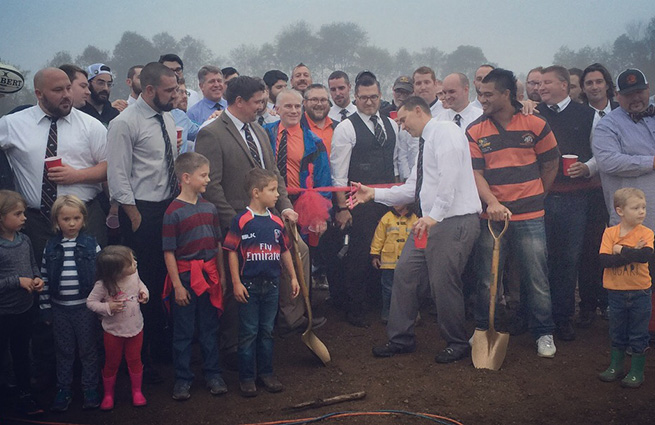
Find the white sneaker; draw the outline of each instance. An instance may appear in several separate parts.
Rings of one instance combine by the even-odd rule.
[[[549,358],[553,358],[556,352],[556,348],[553,339],[553,335],[543,335],[536,340],[537,346],[537,353],[539,357]]]

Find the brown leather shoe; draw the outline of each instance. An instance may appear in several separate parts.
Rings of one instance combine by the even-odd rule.
[[[254,381],[249,381],[247,382],[240,382],[240,391],[242,396],[245,397],[255,397],[257,394],[257,389]]]
[[[275,375],[269,375],[265,376],[259,376],[260,381],[268,392],[275,393],[283,391],[284,387],[282,383],[278,379]]]

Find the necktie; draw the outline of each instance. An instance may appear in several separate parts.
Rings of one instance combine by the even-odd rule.
[[[642,119],[646,117],[651,117],[655,116],[655,105],[650,104],[644,111],[643,111],[636,113],[631,113],[629,114],[632,119],[635,123],[637,123]]]
[[[603,110],[599,110],[597,111],[599,115],[601,118],[605,116],[606,114]]]
[[[265,120],[263,116],[259,116],[258,120],[258,124],[259,122],[260,126],[263,126],[265,124]]]
[[[216,110],[220,110],[219,111],[223,109],[222,105],[220,103],[216,103],[215,106]]]
[[[377,142],[380,146],[384,145],[386,141],[386,137],[384,132],[382,126],[378,120],[378,116],[374,115],[369,119],[373,122],[374,126],[374,135]]]
[[[549,107],[553,112],[558,113],[560,109],[558,105],[556,104],[554,105],[549,106]]]
[[[42,185],[40,210],[43,216],[50,222],[50,212],[53,204],[57,196],[57,184],[50,180],[47,175],[47,168],[44,162]],[[46,159],[57,155],[57,117],[48,117],[51,121],[46,148],[45,157]]]
[[[348,116],[348,112],[344,107],[339,113],[341,116],[341,120],[342,122],[346,120]]]
[[[461,122],[462,116],[460,114],[456,114],[454,117],[454,120],[458,127],[461,127]]]
[[[165,148],[165,156],[166,166],[168,174],[168,179],[167,184],[170,190],[170,193],[172,197],[176,196],[178,192],[178,184],[176,176],[174,170],[174,159],[171,142],[169,135],[167,131],[163,117],[161,114],[156,114],[155,117],[159,122],[161,127]]]
[[[245,134],[246,141],[252,157],[259,166],[264,167],[258,152],[257,146],[254,140],[250,131],[247,122],[242,128]]]
[[[417,216],[422,217],[422,213],[419,196],[422,185],[423,179],[423,154],[425,141],[423,137],[420,137],[419,142],[419,150],[417,160],[417,172],[415,190],[415,200]]]
[[[285,128],[282,133],[281,138],[279,143],[277,155],[277,167],[286,184],[287,180],[287,146],[288,132]]]

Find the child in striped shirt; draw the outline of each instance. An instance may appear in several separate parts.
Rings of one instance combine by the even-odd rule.
[[[39,300],[41,315],[46,323],[52,323],[55,344],[57,379],[57,391],[51,411],[66,411],[72,400],[73,367],[76,347],[82,364],[83,409],[96,409],[100,404],[100,397],[97,390],[99,378],[98,373],[97,331],[99,325],[94,313],[86,308],[86,300],[94,285],[95,279],[95,258],[100,249],[94,237],[87,234],[83,231],[87,216],[86,205],[75,195],[64,195],[57,198],[51,209],[52,222],[56,235],[47,242],[44,252],[41,271],[45,286]]]

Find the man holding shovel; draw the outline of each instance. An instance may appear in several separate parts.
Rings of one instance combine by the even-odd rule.
[[[552,336],[554,325],[551,312],[551,300],[548,279],[546,238],[544,220],[544,196],[556,177],[560,157],[557,142],[546,121],[538,115],[521,115],[521,105],[516,99],[516,79],[511,71],[495,68],[482,81],[479,91],[479,99],[482,105],[484,115],[470,125],[467,130],[477,189],[486,208],[481,224],[482,231],[476,247],[475,262],[478,273],[478,296],[475,309],[476,329],[481,330],[489,329],[489,291],[491,280],[490,274],[494,239],[488,229],[488,220],[497,221],[510,220],[509,227],[500,247],[500,266],[505,262],[509,242],[520,266],[521,290],[527,293],[530,330],[537,341],[538,356],[553,358],[556,350]]]
[[[428,104],[421,97],[409,97],[398,112],[398,123],[414,137],[420,137],[418,158],[406,184],[386,189],[375,189],[355,183],[358,188],[353,197],[354,206],[372,200],[387,205],[407,204],[416,201],[419,218],[414,227],[413,236],[406,243],[395,270],[387,332],[389,340],[385,345],[372,348],[375,357],[390,357],[396,354],[411,353],[416,349],[414,325],[419,306],[419,295],[424,292],[424,282],[428,281],[434,294],[441,334],[449,345],[434,358],[439,363],[449,363],[467,357],[470,352],[465,325],[465,314],[461,275],[479,232],[478,215],[481,211],[481,205],[475,184],[468,147],[461,130],[453,122],[440,122],[432,118]]]

